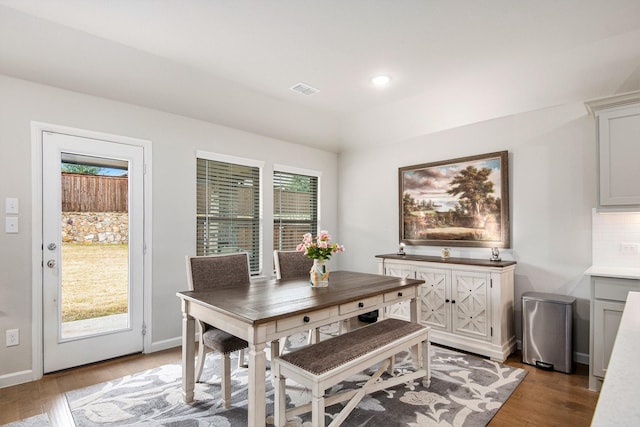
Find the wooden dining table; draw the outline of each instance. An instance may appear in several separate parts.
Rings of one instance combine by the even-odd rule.
[[[409,305],[411,321],[418,322],[420,314],[418,308],[421,280],[345,271],[333,271],[330,276],[328,287],[319,288],[310,286],[308,278],[292,279],[257,279],[244,286],[224,287],[206,291],[186,291],[176,293],[181,301],[183,317],[182,324],[182,384],[184,401],[188,403],[194,401],[195,318],[248,341],[248,426],[264,426],[266,422],[266,375],[267,359],[265,350],[268,343],[275,342],[280,338],[343,320],[393,304],[400,303]]]

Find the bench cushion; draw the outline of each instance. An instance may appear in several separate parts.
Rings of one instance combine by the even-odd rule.
[[[386,319],[318,343],[312,346],[306,347],[281,356],[281,359],[316,375],[322,374],[372,351],[390,343],[400,337],[426,328],[418,324],[397,319]]]

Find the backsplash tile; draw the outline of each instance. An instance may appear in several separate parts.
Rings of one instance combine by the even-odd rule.
[[[596,266],[626,267],[635,268],[640,268],[640,212],[610,213],[602,213],[593,208],[592,221],[592,264]]]

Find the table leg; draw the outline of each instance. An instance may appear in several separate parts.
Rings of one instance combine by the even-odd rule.
[[[410,303],[410,321],[416,323],[420,323],[420,314],[421,292],[421,285],[416,288],[416,297],[411,299],[409,305]]]
[[[249,364],[248,405],[248,425],[254,427],[264,426],[266,422],[266,386],[265,382],[266,372],[266,362],[265,343],[249,343]]]
[[[183,300],[182,340],[182,388],[183,398],[186,403],[191,403],[194,399],[194,372],[195,350],[195,319],[188,314],[185,306],[187,303]]]

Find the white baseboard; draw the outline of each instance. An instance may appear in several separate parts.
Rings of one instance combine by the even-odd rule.
[[[0,375],[0,388],[3,388],[11,386],[25,383],[33,381],[33,370],[26,370],[2,375]]]
[[[175,337],[165,340],[156,342],[152,342],[150,352],[151,353],[168,349],[181,346],[182,344],[182,337]]]
[[[176,347],[182,347],[182,337],[178,336],[170,339],[151,343],[151,350],[147,353],[151,353],[168,349]],[[200,338],[200,333],[196,331],[195,336],[195,343],[199,342]]]
[[[574,352],[573,357],[574,362],[581,364],[589,365],[589,354]]]

